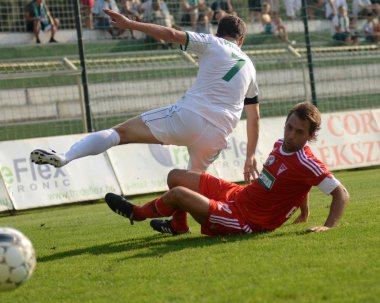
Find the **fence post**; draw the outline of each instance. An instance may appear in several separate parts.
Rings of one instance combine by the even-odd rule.
[[[309,74],[310,84],[311,91],[312,103],[317,106],[317,97],[316,93],[314,76],[313,63],[311,48],[311,44],[308,26],[307,6],[306,1],[306,0],[302,0],[302,16],[304,27],[304,32],[306,45],[307,57]]]
[[[82,35],[81,12],[79,8],[79,0],[73,0],[73,4],[75,15],[75,19],[77,35],[77,39],[79,51],[80,62],[82,69],[82,83],[85,109],[86,119],[84,122],[88,133],[93,131],[92,116],[89,97],[88,88],[88,83],[86,67],[83,40]]]
[[[290,45],[288,45],[287,48],[291,54],[293,54],[296,58],[300,60],[302,67],[302,73],[304,89],[305,100],[303,101],[309,101],[309,95],[308,93],[307,84],[306,69],[304,59],[303,59],[301,54],[294,48]]]

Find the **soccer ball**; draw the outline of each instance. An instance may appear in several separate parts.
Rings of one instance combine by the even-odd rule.
[[[31,242],[26,236],[19,231],[15,229],[7,227],[0,227],[0,291],[15,289],[28,280],[32,274],[36,264],[35,252]]]

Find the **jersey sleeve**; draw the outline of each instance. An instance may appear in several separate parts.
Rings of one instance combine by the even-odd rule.
[[[332,174],[328,174],[318,185],[318,188],[327,195],[328,195],[337,187],[341,184],[339,180],[337,180]]]
[[[250,83],[248,90],[245,97],[247,99],[252,99],[258,96],[259,92],[259,90],[258,85],[256,81]],[[258,103],[258,98],[256,98],[256,102],[253,103]],[[247,104],[251,104],[249,103],[244,103]],[[255,80],[255,77],[254,78]]]
[[[187,37],[185,45],[180,45],[181,50],[185,51],[189,51],[196,54],[196,55],[200,55],[207,50],[212,41],[212,35],[208,34],[198,33],[187,31],[185,32]]]
[[[297,155],[305,170],[305,179],[308,184],[312,186],[318,186],[319,189],[326,194],[329,195],[340,183],[333,175],[331,172],[329,172],[323,163],[315,157],[307,145],[301,152],[297,152]]]

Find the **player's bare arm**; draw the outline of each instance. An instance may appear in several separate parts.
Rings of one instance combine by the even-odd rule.
[[[156,24],[144,23],[131,20],[123,15],[108,9],[104,9],[104,12],[112,18],[111,25],[121,29],[137,30],[145,33],[153,38],[163,40],[167,42],[172,42],[181,44],[185,46],[187,37],[185,32],[159,25]]]
[[[324,226],[318,226],[310,228],[309,231],[317,232],[321,231],[325,231],[330,229],[336,227],[341,217],[348,202],[349,198],[349,194],[348,192],[343,185],[339,185],[338,187],[333,190],[331,194],[332,196],[332,202],[330,207],[330,211]]]
[[[301,213],[300,214],[294,221],[293,224],[303,223],[308,221],[309,213],[310,215],[309,206],[309,197],[310,193],[308,193],[301,205],[300,208]]]
[[[259,135],[259,122],[260,118],[259,109],[259,104],[249,104],[244,107],[246,113],[247,119],[247,143],[246,158],[244,168],[244,178],[245,182],[249,182],[256,179],[258,177],[259,173],[257,169],[257,164],[255,154],[257,146]]]

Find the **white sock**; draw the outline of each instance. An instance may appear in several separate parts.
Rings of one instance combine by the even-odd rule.
[[[72,145],[68,152],[67,151],[64,155],[67,161],[69,162],[76,159],[91,155],[96,155],[104,152],[110,148],[119,144],[120,142],[120,137],[117,131],[113,129],[107,129],[90,134],[79,141]]]

